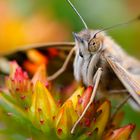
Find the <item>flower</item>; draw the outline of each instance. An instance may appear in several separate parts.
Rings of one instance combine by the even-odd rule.
[[[6,87],[7,87],[10,94],[14,99],[15,97],[15,100],[14,100],[18,105],[24,107],[22,108],[27,109],[30,105],[33,85],[29,78],[28,74],[24,71],[23,72],[22,68],[14,61],[10,63],[10,74],[7,78],[6,76]]]
[[[61,106],[57,104],[53,95],[49,90],[45,83],[47,82],[46,75],[46,71],[44,66],[42,65],[38,70],[32,79],[30,79],[27,73],[23,71],[19,65],[15,62],[11,62],[11,74],[7,77],[7,81],[5,87],[8,91],[8,94],[3,90],[0,97],[0,108],[7,112],[8,116],[11,116],[11,119],[16,122],[21,122],[15,124],[21,127],[26,128],[24,134],[20,132],[16,127],[13,133],[19,131],[19,133],[27,138],[26,130],[30,128],[31,130],[29,135],[32,135],[32,139],[40,139],[38,140],[47,139],[51,139],[56,140],[60,139],[67,140],[65,139],[74,140],[91,140],[89,139],[100,140],[102,139],[107,140],[126,140],[130,139],[130,137],[135,127],[133,124],[129,124],[123,127],[118,126],[120,119],[122,115],[119,112],[113,119],[111,116],[111,103],[107,99],[103,100],[95,100],[90,106],[86,113],[77,126],[75,130],[74,135],[71,134],[71,130],[78,119],[86,107],[89,101],[94,87],[90,86],[86,88],[79,86],[75,91]]]

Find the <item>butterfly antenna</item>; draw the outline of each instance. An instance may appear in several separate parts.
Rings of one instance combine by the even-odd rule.
[[[75,12],[79,17],[86,29],[88,29],[88,27],[84,20],[77,10],[71,2],[72,1],[68,0],[67,1]]]
[[[95,38],[97,34],[103,31],[107,31],[121,26],[127,25],[134,22],[138,20],[140,20],[140,15],[138,16],[137,17],[126,22],[121,23],[113,25],[114,26],[107,27],[102,29],[95,33],[94,38]]]

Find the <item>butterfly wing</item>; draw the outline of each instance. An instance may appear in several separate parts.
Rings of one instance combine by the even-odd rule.
[[[133,75],[126,70],[113,56],[109,55],[110,56],[106,55],[105,54],[105,58],[108,63],[116,75],[122,83],[124,86],[126,88],[133,98],[137,103],[138,104],[140,105],[140,84]]]
[[[25,45],[17,47],[16,48],[18,49],[15,49],[9,52],[3,53],[0,52],[0,56],[5,56],[13,54],[17,52],[24,52],[31,49],[37,49],[44,50],[48,48],[53,48],[70,50],[71,48],[75,46],[75,43],[73,42],[54,42],[52,43],[38,43]]]
[[[23,46],[17,47],[19,48],[12,51],[8,52],[4,54],[5,53],[0,53],[0,72],[5,73],[9,73],[8,68],[9,70],[9,61],[11,61],[16,60],[20,66],[27,65],[28,65],[28,68],[33,70],[34,69],[39,66],[35,66],[33,63],[33,62],[35,63],[34,59],[35,60],[39,61],[38,60],[42,61],[41,64],[47,62],[46,58],[51,57],[51,58],[58,53],[57,52],[56,50],[53,49],[68,50],[72,50],[70,49],[73,48],[75,44],[74,42],[56,42],[52,43],[41,43],[31,44]],[[39,65],[40,63],[41,62],[37,62]],[[52,49],[54,50],[50,49],[50,48],[54,48]]]

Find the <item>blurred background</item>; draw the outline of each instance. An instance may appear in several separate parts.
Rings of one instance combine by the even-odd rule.
[[[19,46],[35,43],[49,42],[66,41],[73,41],[72,32],[78,32],[84,28],[81,22],[77,16],[66,1],[67,0],[0,0],[0,55],[6,54],[13,50],[16,50]],[[71,0],[77,9],[85,20],[89,28],[94,29],[101,29],[107,27],[130,20],[136,17],[140,14],[140,0],[85,0],[87,1],[81,0]],[[129,24],[122,26],[118,28],[115,28],[107,32],[108,35],[112,36],[113,39],[125,49],[128,53],[133,55],[138,58],[140,58],[140,21]],[[131,122],[137,124],[137,132],[140,131],[140,124],[139,122],[140,114],[131,109],[127,104],[124,109],[126,113],[125,115],[125,119],[123,123],[126,124]]]
[[[83,25],[77,16],[65,0],[31,0],[0,0],[0,53],[9,51],[19,46],[32,43],[46,42],[61,41],[69,41],[73,40],[72,31],[78,32],[83,29]],[[106,27],[111,26],[115,24],[127,21],[134,18],[140,14],[140,0],[104,0],[106,1],[99,0],[72,0],[75,6],[85,20],[90,29],[100,29]],[[108,31],[108,34],[112,36],[124,49],[135,56],[140,57],[139,53],[140,47],[139,39],[140,37],[140,21],[128,25],[122,26],[118,28]]]

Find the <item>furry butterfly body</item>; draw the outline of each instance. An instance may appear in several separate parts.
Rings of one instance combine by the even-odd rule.
[[[136,59],[127,54],[121,47],[108,36],[103,32],[99,33],[95,36],[95,34],[99,31],[95,30],[96,31],[90,30],[85,30],[76,35],[75,33],[75,40],[76,44],[75,46],[76,54],[74,62],[74,75],[76,80],[78,81],[82,81],[87,85],[93,85],[93,78],[98,68],[102,68],[102,74],[99,86],[99,89],[103,92],[108,92],[108,90],[116,89],[120,90],[125,88],[131,93],[133,98],[137,100],[140,104],[139,98],[140,84],[139,85],[140,77],[140,62]],[[135,95],[132,94],[136,94],[136,98]]]

